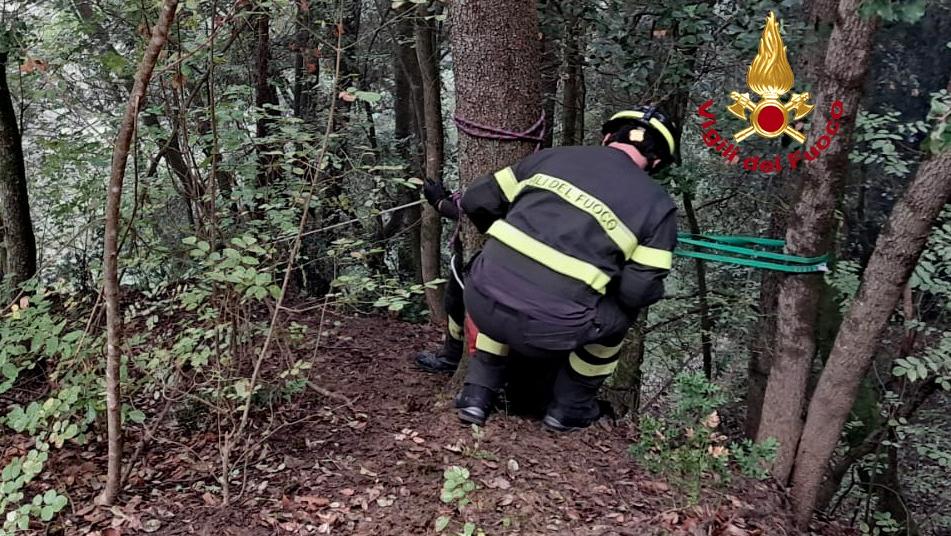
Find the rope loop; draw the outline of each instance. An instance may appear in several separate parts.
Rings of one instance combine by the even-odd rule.
[[[457,114],[453,118],[458,130],[468,135],[476,138],[497,140],[498,141],[518,141],[535,142],[536,146],[535,151],[539,150],[544,140],[544,135],[546,123],[546,119],[544,110],[538,120],[530,127],[523,131],[514,131],[482,124],[466,119]]]

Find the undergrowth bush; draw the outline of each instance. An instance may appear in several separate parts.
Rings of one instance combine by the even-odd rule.
[[[644,414],[640,421],[640,438],[630,448],[630,453],[650,471],[665,477],[685,493],[691,503],[698,501],[702,483],[706,479],[716,483],[725,483],[731,480],[731,459],[736,463],[740,472],[749,478],[764,479],[768,476],[766,464],[775,458],[778,443],[772,439],[760,444],[754,444],[748,440],[742,443],[727,445],[727,437],[718,431],[720,423],[718,408],[726,403],[726,397],[720,388],[707,380],[701,373],[682,373],[677,377],[675,385],[675,405],[663,419]]]

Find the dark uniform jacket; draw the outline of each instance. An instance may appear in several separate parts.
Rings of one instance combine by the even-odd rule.
[[[603,331],[626,330],[638,310],[663,298],[663,280],[671,267],[672,252],[676,244],[676,208],[672,198],[622,151],[611,147],[559,147],[540,151],[503,170],[477,179],[464,193],[461,207],[478,229],[489,236],[484,249],[472,265],[469,282],[480,294],[532,318],[558,326],[582,328],[594,322],[602,325]]]

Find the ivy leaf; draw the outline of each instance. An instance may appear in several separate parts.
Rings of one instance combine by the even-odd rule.
[[[435,532],[439,533],[446,529],[450,523],[451,519],[447,516],[438,516],[435,522]]]

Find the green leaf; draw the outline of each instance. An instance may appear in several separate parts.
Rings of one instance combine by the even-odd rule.
[[[471,536],[475,533],[476,527],[475,523],[467,522],[464,526],[463,531],[463,535],[466,536]]]
[[[439,533],[446,529],[452,520],[447,516],[438,516],[435,522],[435,532]]]
[[[357,91],[353,94],[359,99],[372,104],[380,101],[382,97],[379,93],[373,92],[361,91]]]
[[[144,423],[146,419],[146,415],[140,410],[133,410],[128,413],[128,417],[130,421],[135,423],[140,424]]]

